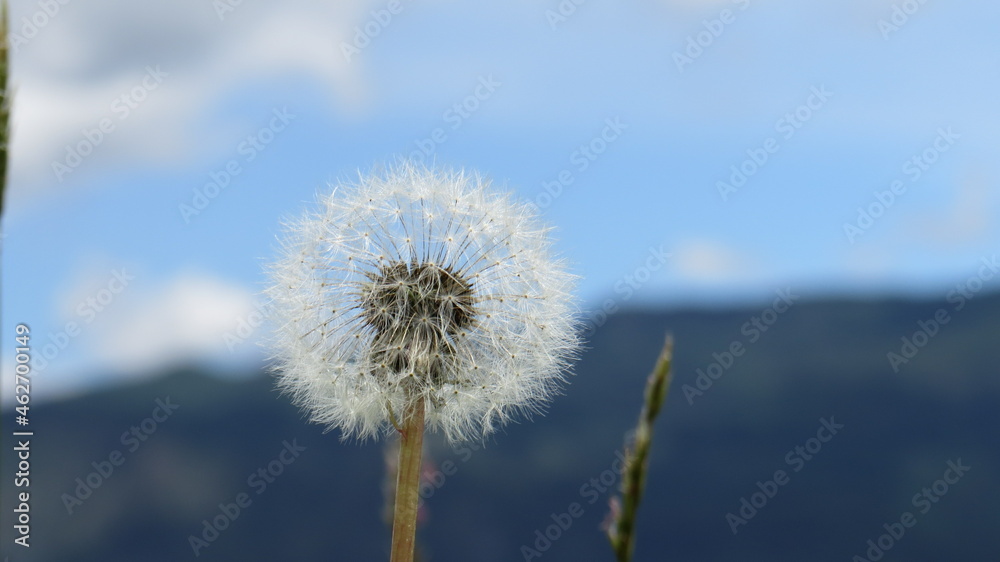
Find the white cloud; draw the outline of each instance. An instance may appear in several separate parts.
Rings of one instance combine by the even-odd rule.
[[[905,230],[908,234],[905,239],[931,243],[940,249],[949,250],[963,248],[971,244],[979,244],[994,240],[991,236],[997,225],[997,213],[1000,208],[1000,197],[997,196],[996,177],[989,177],[984,171],[956,184],[953,198],[949,205],[938,208],[931,212],[916,213],[908,218]]]
[[[94,384],[112,384],[156,374],[173,366],[189,364],[232,365],[258,361],[262,355],[255,344],[261,334],[262,317],[257,298],[249,289],[200,273],[181,273],[166,281],[154,282],[143,269],[131,265],[107,267],[109,260],[96,260],[78,271],[68,285],[55,296],[54,318],[46,323],[41,317],[31,322],[32,372],[47,382],[34,388],[33,399],[47,400],[71,396],[91,389]],[[2,360],[4,379],[12,384],[14,363],[9,355]],[[4,394],[3,407],[11,406],[13,396]]]
[[[867,241],[850,247],[844,256],[842,269],[853,281],[861,283],[872,283],[885,282],[898,270],[899,260],[888,244]]]
[[[141,164],[174,165],[196,155],[228,149],[231,141],[220,144],[219,137],[205,136],[198,123],[226,95],[248,83],[266,83],[268,77],[300,72],[318,79],[330,90],[332,103],[339,110],[356,110],[364,98],[359,59],[349,64],[340,51],[340,41],[349,40],[368,3],[362,0],[321,3],[297,1],[239,5],[221,21],[209,2],[194,0],[137,3],[124,0],[102,0],[67,4],[30,38],[14,47],[11,84],[15,90],[10,200],[14,207],[32,195],[56,191],[92,169]],[[106,117],[116,126],[78,168],[59,181],[52,169],[52,161],[65,161],[67,146],[84,141],[82,129],[92,129]],[[111,107],[117,98],[141,84],[148,67],[160,67],[168,75],[126,117]],[[33,2],[14,7],[12,31],[18,34],[37,7]]]
[[[686,280],[713,283],[742,282],[758,276],[760,269],[748,256],[718,242],[704,239],[688,239],[680,241],[672,247],[674,253],[671,262],[680,277]]]
[[[94,323],[87,342],[89,350],[100,365],[110,371],[124,373],[145,373],[173,364],[229,355],[223,335],[235,330],[241,318],[245,318],[254,312],[254,299],[250,291],[213,278],[194,274],[182,274],[164,284],[141,293],[136,289]]]

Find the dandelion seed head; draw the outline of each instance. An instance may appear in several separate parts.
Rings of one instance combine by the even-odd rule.
[[[428,426],[456,442],[488,434],[519,415],[538,412],[561,386],[580,345],[572,295],[575,279],[552,254],[547,229],[540,225],[530,208],[493,189],[484,178],[462,172],[441,172],[404,164],[338,187],[319,198],[319,209],[288,225],[281,257],[271,266],[268,292],[277,326],[271,344],[279,386],[318,423],[341,430],[345,437],[373,438],[389,432],[409,399],[424,399]]]

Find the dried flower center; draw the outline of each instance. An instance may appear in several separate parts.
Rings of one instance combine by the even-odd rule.
[[[473,292],[469,282],[449,268],[427,263],[408,263],[397,262],[381,266],[378,271],[368,274],[369,281],[362,288],[362,312],[364,320],[375,332],[372,348],[372,359],[379,377],[389,373],[412,373],[433,383],[441,382],[446,376],[455,354],[454,338],[465,328],[473,324],[474,300]]]

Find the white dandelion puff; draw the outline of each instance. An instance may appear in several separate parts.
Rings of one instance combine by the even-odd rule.
[[[481,177],[460,172],[437,172],[406,163],[321,196],[319,210],[289,225],[281,258],[271,267],[270,297],[276,326],[273,344],[279,386],[318,423],[342,430],[344,437],[368,438],[389,432],[412,400],[423,400],[427,425],[455,442],[489,433],[519,414],[535,412],[557,391],[580,346],[572,294],[575,279],[552,254],[548,233],[530,207],[496,191]]]

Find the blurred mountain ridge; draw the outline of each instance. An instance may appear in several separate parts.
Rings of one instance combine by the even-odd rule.
[[[885,552],[885,561],[997,560],[1000,482],[997,344],[1000,340],[1000,294],[981,294],[958,310],[948,301],[831,299],[729,309],[625,310],[597,328],[563,395],[553,401],[546,416],[514,424],[485,442],[451,447],[435,437],[429,440],[424,524],[420,536],[425,560],[524,561],[524,547],[539,552],[541,560],[613,560],[599,526],[618,480],[609,470],[639,410],[643,385],[668,330],[676,339],[674,379],[666,409],[657,426],[648,491],[640,513],[636,562],[667,560],[714,561],[842,561],[861,556],[903,512],[913,512],[917,522]],[[12,561],[387,560],[388,533],[382,520],[383,444],[346,442],[312,424],[277,391],[268,375],[224,379],[191,367],[122,387],[32,408],[31,549],[15,548],[12,511],[1,513],[3,549]],[[924,513],[913,499],[958,459],[972,468]],[[5,507],[10,506],[15,458],[10,438],[14,412],[6,412],[3,461]],[[781,470],[789,479],[748,518],[739,509]],[[538,540],[571,503],[581,504],[584,513],[553,540]],[[827,441],[815,441],[825,422],[844,426]],[[908,355],[907,339],[915,352],[895,369],[889,354]],[[934,331],[929,323],[942,309],[949,318]],[[250,503],[231,517],[242,493]],[[730,514],[746,520],[733,534]],[[796,450],[821,443],[814,455]]]

